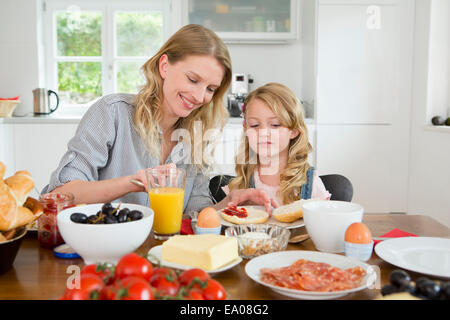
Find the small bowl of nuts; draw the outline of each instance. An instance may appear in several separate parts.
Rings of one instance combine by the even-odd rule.
[[[245,259],[250,259],[265,254],[284,250],[287,246],[290,235],[289,229],[275,225],[267,224],[244,224],[228,227],[225,231],[225,236],[232,237],[236,237],[238,242],[239,255]]]

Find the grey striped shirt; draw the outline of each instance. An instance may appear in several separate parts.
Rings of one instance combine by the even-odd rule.
[[[159,165],[159,159],[151,156],[145,148],[142,140],[133,127],[134,95],[128,94],[114,94],[105,96],[90,107],[81,120],[75,135],[68,143],[68,150],[63,156],[57,169],[52,173],[49,184],[41,192],[46,193],[72,180],[94,181],[110,179],[135,174],[138,170],[153,167]],[[179,153],[183,154],[183,144],[179,141],[167,159],[165,163],[176,163],[177,167],[186,169],[186,180],[184,204],[184,212],[198,211],[205,207],[213,205],[209,190],[209,178],[195,169],[195,165],[180,163]],[[128,194],[117,200],[127,203],[134,203],[149,206],[148,194],[142,192]]]

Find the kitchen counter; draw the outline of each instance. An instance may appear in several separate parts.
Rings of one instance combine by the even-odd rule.
[[[79,259],[65,260],[54,257],[51,250],[40,248],[38,240],[34,237],[27,237],[23,242],[12,268],[0,277],[1,288],[0,293],[0,300],[11,299],[58,299],[64,292],[70,272],[66,273],[69,267],[77,266],[84,267],[83,261]],[[370,229],[374,236],[380,236],[395,228],[422,236],[450,238],[450,229],[427,216],[413,215],[376,215],[366,214],[362,220]],[[291,298],[281,295],[257,283],[246,275],[245,266],[249,260],[245,260],[238,265],[213,277],[224,286],[227,293],[227,299],[236,300],[286,300]],[[386,262],[373,253],[372,258],[366,263],[370,265],[379,267],[379,279],[375,282],[375,286],[340,298],[342,300],[370,300],[379,297],[381,287],[389,282],[389,273],[398,268]],[[160,245],[161,241],[154,240],[151,233],[149,237],[137,251],[140,255],[147,253],[152,246]],[[289,244],[286,250],[316,250],[311,239],[299,244]],[[408,271],[413,281],[423,275]],[[305,227],[292,230],[293,234],[305,233]]]

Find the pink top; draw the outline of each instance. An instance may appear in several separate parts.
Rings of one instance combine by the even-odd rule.
[[[313,188],[311,198],[313,199],[326,200],[330,200],[331,195],[326,189],[322,181],[318,175],[316,170],[314,171],[313,184]],[[259,175],[258,170],[255,169],[254,174],[254,178],[255,188],[265,191],[269,197],[277,200],[280,205],[282,203],[281,199],[277,196],[277,192],[280,187],[278,186],[271,186],[263,183],[260,179]],[[229,191],[228,185],[224,187],[222,187],[223,191],[228,195]]]

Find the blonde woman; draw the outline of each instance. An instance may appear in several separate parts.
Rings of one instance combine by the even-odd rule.
[[[209,168],[202,159],[194,159],[195,148],[200,148],[201,153],[208,152],[208,141],[201,138],[194,141],[198,134],[213,128],[223,129],[226,122],[228,113],[223,104],[223,97],[230,84],[232,71],[229,53],[223,42],[211,31],[198,25],[187,25],[175,33],[162,47],[158,52],[143,65],[142,71],[146,79],[146,84],[137,95],[125,94],[113,94],[104,97],[90,107],[78,126],[76,134],[68,143],[68,149],[62,158],[58,167],[53,173],[49,183],[42,192],[70,192],[74,194],[76,203],[102,203],[117,200],[124,202],[148,205],[148,196],[143,189],[130,182],[133,178],[146,184],[145,169],[160,166],[177,166],[185,169],[187,173],[186,179],[184,211],[198,210],[213,204],[209,194],[209,180],[204,173]],[[256,193],[246,194],[244,198],[252,198],[259,202],[268,201],[264,194],[262,198]],[[183,132],[181,139],[176,136],[177,131]]]
[[[308,133],[303,114],[302,105],[291,90],[282,84],[274,83],[269,83],[251,92],[246,99],[243,112],[244,120],[244,132],[239,153],[236,158],[236,170],[237,176],[224,189],[225,193],[235,190],[251,188],[262,190],[270,197],[276,199],[278,205],[288,204],[296,200],[314,198],[329,200],[331,195],[325,188],[316,171],[308,164],[308,155],[312,150],[308,137]]]

